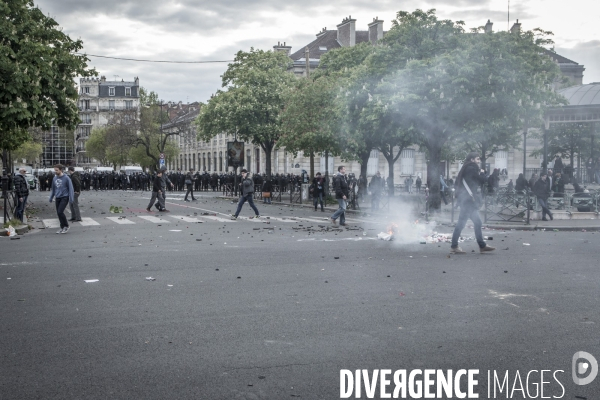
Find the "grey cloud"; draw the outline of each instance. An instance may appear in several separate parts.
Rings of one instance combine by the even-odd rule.
[[[556,47],[555,51],[559,54],[585,66],[583,83],[600,82],[600,40],[592,40],[594,41],[581,42],[570,48]]]

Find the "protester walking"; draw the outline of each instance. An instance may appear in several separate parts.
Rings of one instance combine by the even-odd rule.
[[[345,213],[347,206],[347,200],[349,196],[349,192],[345,174],[345,166],[339,166],[337,175],[334,178],[334,188],[339,207],[331,217],[331,221],[334,226],[338,223],[336,221],[339,217],[341,226],[345,226]]]
[[[241,191],[242,193],[235,214],[232,215],[231,219],[235,221],[238,217],[245,202],[247,201],[255,213],[255,218],[260,218],[260,214],[253,201],[254,184],[253,180],[249,177],[249,173],[246,169],[242,169],[241,172],[242,179],[241,186],[242,186]]]
[[[536,182],[533,187],[533,191],[537,198],[539,204],[542,209],[542,221],[548,221],[546,215],[550,216],[550,220],[553,220],[553,215],[548,208],[547,204],[547,200],[550,195],[550,184],[548,178],[547,172],[542,172],[539,179]]]
[[[153,204],[159,211],[164,211],[165,207],[163,193],[163,178],[162,180],[163,171],[159,170],[156,175],[153,182],[152,196],[147,208],[146,207],[146,211],[151,212],[151,208]],[[158,201],[155,203],[153,202]]]
[[[193,201],[197,200],[194,198],[193,190],[194,178],[193,173],[193,169],[190,169],[188,173],[186,174],[184,182],[187,188],[187,191],[184,198],[184,201],[189,202],[188,197],[188,196],[191,192],[191,197],[192,201]]]
[[[59,234],[66,234],[70,228],[67,218],[64,212],[68,204],[74,202],[74,191],[72,181],[64,172],[64,166],[59,164],[54,166],[54,171],[55,175],[52,181],[51,190],[49,200],[50,204],[55,198],[56,209],[59,221],[60,221],[60,230],[55,233]]]
[[[19,173],[15,175],[14,180],[15,193],[17,200],[17,204],[15,210],[15,217],[23,222],[25,210],[29,193],[29,185],[26,178],[26,170],[23,168],[19,168]]]
[[[314,211],[317,211],[319,203],[322,212],[324,212],[324,195],[325,181],[320,172],[318,172],[312,182],[313,190],[313,199]]]
[[[379,205],[381,198],[383,187],[384,182],[379,171],[377,171],[375,175],[371,178],[368,188],[371,193],[371,200],[372,208],[371,206],[372,211],[379,210]]]
[[[482,202],[481,196],[477,191],[480,186],[486,181],[485,175],[485,171],[479,168],[480,158],[476,152],[471,152],[468,155],[456,179],[455,186],[455,191],[458,203],[460,204],[460,213],[452,236],[451,251],[452,254],[466,254],[458,245],[458,240],[462,231],[464,228],[468,219],[473,222],[476,240],[480,248],[480,252],[483,253],[495,250],[495,248],[487,245],[483,238],[482,231],[482,222],[478,210]]]
[[[80,195],[82,188],[80,173],[75,171],[73,166],[68,167],[68,172],[73,185],[74,195],[74,200],[70,203],[71,217],[70,221],[74,222],[75,221],[81,221],[80,210],[78,204],[78,199]]]

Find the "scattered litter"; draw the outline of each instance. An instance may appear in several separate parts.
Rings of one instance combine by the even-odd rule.
[[[20,237],[16,236],[15,237],[11,237],[10,240],[20,240]]]
[[[17,235],[15,230],[13,226],[9,226],[6,230],[7,231],[6,236],[13,237]]]
[[[393,239],[393,235],[384,232],[380,232],[377,237],[382,240],[387,241],[391,241]]]
[[[99,282],[99,279],[92,279],[88,280],[84,280],[85,283],[92,283]]]
[[[148,281],[155,281],[156,279],[157,278],[149,277],[144,278]]]
[[[175,232],[181,232],[181,230],[170,230],[168,231]]]
[[[173,285],[166,285],[169,287],[173,287]]]
[[[524,246],[530,246],[530,244],[528,243],[523,243]]]
[[[402,292],[400,292],[399,294],[400,296],[404,296],[406,295]]]
[[[435,232],[432,232],[434,233],[424,238],[426,243],[451,243],[452,241],[452,234],[443,234]],[[459,237],[458,242],[461,243],[465,241],[469,241],[473,240],[473,237]]]
[[[112,213],[123,213],[123,207],[121,206],[113,206],[111,205],[109,209],[109,212]]]

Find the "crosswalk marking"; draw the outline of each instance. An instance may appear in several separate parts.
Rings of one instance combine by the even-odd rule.
[[[97,222],[91,218],[87,217],[87,218],[84,217],[79,223],[83,226],[92,226],[99,225],[101,224]]]
[[[311,224],[316,223],[327,224],[329,221],[325,219],[298,217],[299,216],[281,216],[277,217],[271,216],[263,216],[259,219],[252,217],[240,216],[237,221],[229,218],[213,215],[197,215],[193,216],[185,215],[161,215],[162,218],[149,215],[132,215],[128,217],[118,217],[116,216],[100,218],[96,220],[92,218],[83,218],[79,225],[82,226],[97,226],[108,223],[105,221],[122,225],[133,225],[139,223],[144,223],[141,220],[156,224],[167,223],[171,223],[173,219],[180,221],[191,223],[215,222],[226,223],[248,222],[261,223],[269,222],[274,223],[298,223]],[[43,219],[42,222],[46,228],[56,228],[60,227],[60,223],[58,219]],[[348,218],[346,222],[353,223],[377,223],[377,221],[371,221],[362,219]]]
[[[136,223],[130,220],[130,219],[118,217],[108,217],[106,218],[118,224],[134,224]]]
[[[170,223],[170,221],[164,220],[160,218],[152,216],[138,216],[138,217],[153,223]]]
[[[45,227],[50,229],[53,228],[60,228],[60,223],[59,219],[44,219],[43,222]]]
[[[198,222],[202,223],[203,222],[196,218],[186,216],[174,215],[170,215],[170,217],[186,222],[198,223]]]

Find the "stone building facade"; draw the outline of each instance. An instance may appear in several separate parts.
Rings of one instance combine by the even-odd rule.
[[[106,126],[114,120],[120,118],[127,119],[131,118],[135,119],[139,117],[139,109],[140,105],[139,96],[139,80],[136,76],[133,81],[107,81],[104,75],[100,78],[80,78],[80,82],[78,106],[81,123],[76,127],[75,136],[76,162],[78,167],[91,168],[100,166],[97,161],[87,156],[85,148],[87,140],[94,128]]]

